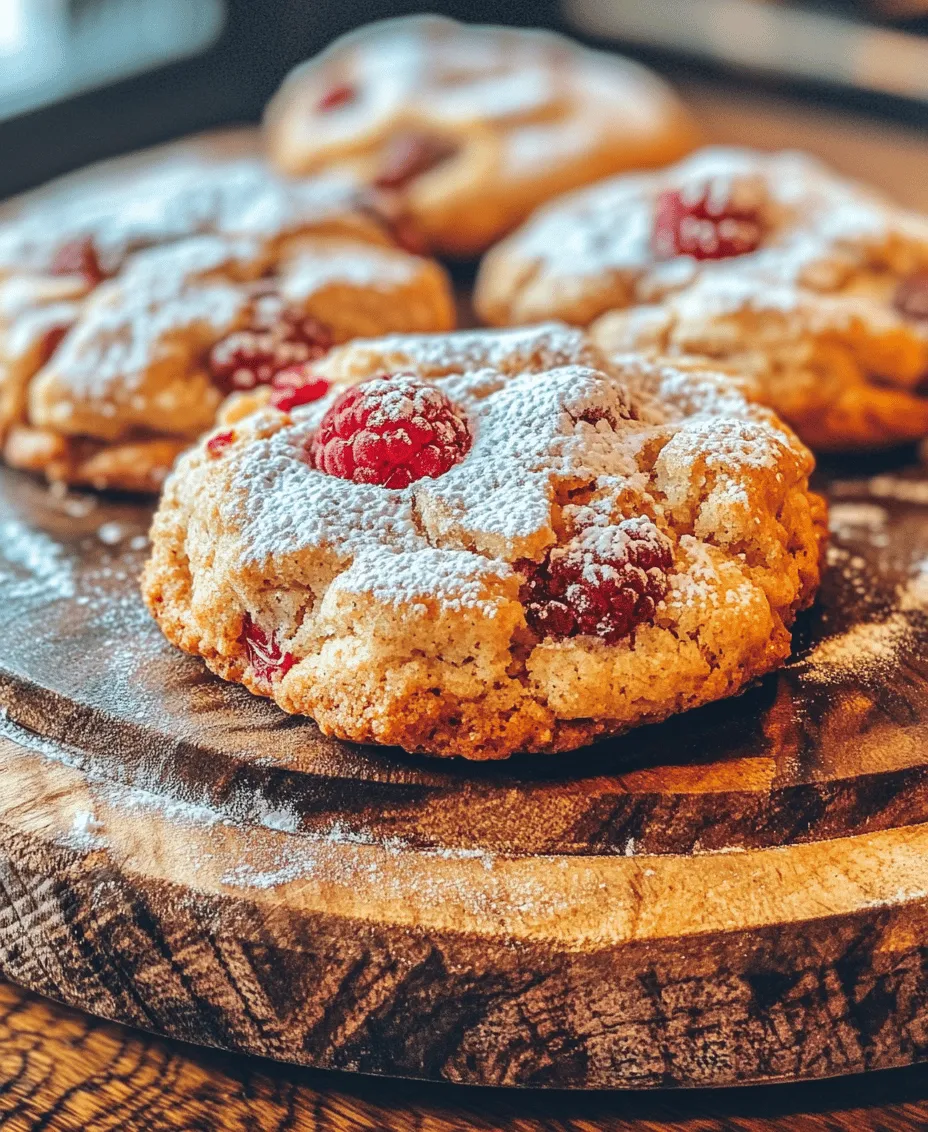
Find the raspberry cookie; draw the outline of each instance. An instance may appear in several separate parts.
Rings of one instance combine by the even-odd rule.
[[[520,330],[386,338],[343,346],[314,367],[317,382],[332,382],[323,399],[285,411],[269,407],[215,433],[182,458],[168,482],[152,530],[153,551],[142,581],[145,600],[167,637],[221,675],[275,701],[287,712],[311,715],[326,734],[437,755],[497,760],[518,751],[559,752],[736,692],[789,656],[791,621],[817,590],[824,503],[807,488],[812,456],[771,411],[749,402],[725,376],[695,365],[686,370],[634,356],[608,364],[579,332],[556,324]]]
[[[256,160],[202,161],[192,157],[167,161],[142,174],[85,186],[41,199],[0,228],[0,430],[6,462],[68,483],[143,491],[157,490],[176,455],[214,422],[219,403],[229,392],[275,381],[280,371],[318,358],[336,342],[392,330],[441,330],[454,325],[453,301],[446,276],[439,265],[396,248],[383,224],[359,205],[356,187],[335,177],[289,184]]]
[[[598,318],[591,333],[605,351],[643,350],[671,356],[702,355],[755,378],[760,397],[779,412],[809,445],[822,449],[866,448],[913,440],[928,434],[928,220],[891,204],[862,187],[839,178],[811,159],[791,152],[771,155],[742,150],[708,149],[661,173],[613,179],[550,205],[485,258],[475,301],[486,320],[502,325],[556,316],[585,325]]]
[[[612,173],[667,163],[693,147],[694,131],[678,100],[654,74],[626,59],[589,50],[549,32],[463,25],[449,19],[420,15],[371,25],[344,37],[291,74],[267,110],[266,130],[271,157],[287,173],[302,174],[344,164],[361,175],[398,216],[409,217],[431,249],[453,255],[474,255],[524,219],[540,203],[561,192]]]

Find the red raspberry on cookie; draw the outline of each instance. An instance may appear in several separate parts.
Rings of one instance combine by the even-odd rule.
[[[298,406],[309,404],[322,398],[329,391],[329,381],[314,375],[310,366],[306,363],[288,367],[274,375],[271,382],[271,404],[282,411],[288,412]]]
[[[342,393],[325,414],[313,439],[310,452],[313,466],[330,475],[360,483],[378,484],[390,488],[402,488],[424,477],[437,478],[463,459],[470,445],[470,432],[465,418],[442,391],[413,376],[403,374],[369,380]]]
[[[246,615],[242,632],[242,637],[250,666],[258,679],[270,682],[279,679],[288,672],[295,662],[295,658],[290,652],[283,650],[275,634],[269,634],[248,615]]]
[[[669,590],[668,572],[672,565],[672,549],[668,540],[649,519],[639,516],[614,525],[587,528],[566,545],[552,549],[541,564],[523,564],[526,579],[521,595],[529,625],[541,636],[568,637],[589,633],[613,644],[633,633],[636,627],[652,620],[657,604]]]
[[[317,111],[326,112],[338,109],[354,101],[357,96],[357,91],[354,85],[346,82],[342,82],[329,87],[319,99],[316,105]]]
[[[92,238],[88,236],[79,238],[64,244],[56,253],[51,265],[51,274],[58,276],[75,275],[82,276],[89,286],[95,287],[107,276],[101,267],[96,246]]]
[[[208,362],[210,373],[216,383],[226,390],[246,390],[271,383],[275,375],[285,369],[320,358],[333,346],[331,331],[319,321],[297,310],[285,307],[280,297],[270,294],[262,296],[256,301],[249,326],[226,336],[211,349]]]
[[[661,258],[688,256],[698,260],[719,260],[748,254],[757,250],[763,241],[764,227],[759,210],[755,207],[736,203],[729,187],[711,182],[694,188],[664,190],[657,199],[653,235],[654,252]]]

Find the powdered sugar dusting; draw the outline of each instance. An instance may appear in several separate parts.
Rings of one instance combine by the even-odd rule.
[[[398,490],[337,478],[311,467],[308,446],[339,393],[339,384],[321,401],[295,411],[289,424],[261,414],[240,426],[241,439],[217,465],[199,464],[222,473],[215,505],[221,528],[237,531],[235,552],[249,568],[256,564],[270,581],[292,556],[300,556],[300,574],[319,599],[365,593],[385,604],[454,610],[474,608],[489,616],[519,592],[511,564],[525,558],[538,562],[559,538],[554,511],[568,492],[608,485],[604,504],[624,489],[635,500],[647,489],[649,476],[639,468],[640,446],[658,434],[673,468],[711,469],[711,480],[700,489],[713,504],[703,523],[717,522],[721,508],[748,514],[754,502],[745,489],[746,479],[797,463],[798,472],[812,459],[780,430],[766,411],[750,405],[728,379],[708,371],[687,374],[631,358],[608,365],[579,331],[552,324],[519,330],[426,336],[390,336],[337,349],[316,367],[330,379],[354,384],[397,364],[401,372],[431,378],[463,415],[473,439],[465,458],[437,477],[425,476]],[[660,468],[653,473],[670,506],[686,506],[696,480]],[[564,522],[607,526],[617,518],[581,508],[565,499]],[[192,526],[187,539],[193,567],[211,556],[210,535]],[[660,477],[679,482],[679,501]]]
[[[186,156],[167,159],[141,174],[66,188],[25,207],[10,223],[0,228],[0,274],[29,271],[46,274],[59,247],[80,237],[91,237],[105,272],[113,274],[130,254],[146,247],[177,242],[193,236],[216,233],[232,238],[241,236],[264,239],[347,214],[356,206],[357,186],[339,175],[291,183],[273,173],[263,161],[249,158],[223,162]]]
[[[538,372],[576,364],[594,367],[604,364],[602,357],[582,331],[557,322],[549,322],[535,326],[490,332],[483,330],[466,330],[448,334],[414,335],[395,334],[353,343],[350,348],[335,351],[316,367],[321,375],[338,382],[363,380],[384,367],[392,371],[411,370],[423,377],[443,377],[489,371],[509,376],[530,372]]]

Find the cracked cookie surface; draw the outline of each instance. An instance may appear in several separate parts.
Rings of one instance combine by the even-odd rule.
[[[475,255],[525,218],[539,203],[571,188],[619,171],[660,165],[681,155],[694,145],[694,130],[678,100],[658,77],[632,61],[590,50],[550,32],[465,25],[437,16],[415,16],[374,24],[347,35],[290,75],[268,109],[265,128],[272,159],[288,173],[301,174],[343,164],[359,174],[400,215],[409,219],[432,250],[455,255]]]
[[[145,600],[169,641],[203,658],[213,671],[275,701],[287,712],[310,715],[327,734],[438,755],[492,760],[520,751],[559,752],[730,694],[786,660],[794,614],[812,600],[818,583],[825,504],[807,488],[813,457],[771,411],[747,401],[735,382],[701,365],[686,369],[634,355],[608,363],[579,331],[555,324],[521,330],[393,337],[337,348],[313,368],[333,384],[325,399],[287,412],[265,407],[233,423],[214,452],[206,440],[184,455],[169,479],[152,530],[152,553],[142,581]],[[360,428],[416,421],[411,404],[423,384],[435,388],[430,420],[453,411],[463,426],[445,435],[459,446],[454,461],[397,489],[329,474],[313,466],[313,441],[323,421],[336,419],[347,444]],[[337,415],[347,393],[373,378],[371,396],[388,397],[393,379],[403,394],[354,418]]]
[[[365,208],[354,183],[338,176],[290,183],[256,159],[210,160],[190,156],[163,158],[146,169],[45,193],[0,225],[0,434],[5,462],[70,484],[143,491],[157,491],[176,456],[212,423],[227,392],[272,379],[278,369],[315,356],[333,343],[392,330],[442,330],[454,325],[453,301],[446,275],[437,264],[396,247],[385,225]]]
[[[591,327],[591,335],[607,353],[637,350],[666,356],[707,358],[755,381],[756,395],[772,407],[812,446],[823,450],[880,447],[928,436],[928,219],[895,206],[868,189],[840,178],[812,159],[797,153],[764,154],[747,150],[707,149],[660,173],[615,178],[552,203],[486,256],[477,283],[476,304],[485,320],[500,325],[557,317]]]

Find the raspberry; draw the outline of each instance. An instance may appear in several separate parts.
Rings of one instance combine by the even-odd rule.
[[[51,273],[56,276],[73,275],[81,275],[91,287],[97,286],[106,276],[100,264],[95,244],[91,237],[81,237],[65,244],[58,250],[51,264]]]
[[[317,112],[327,112],[339,108],[355,100],[357,96],[357,90],[352,84],[345,82],[333,85],[321,96],[316,105]]]
[[[349,389],[338,397],[324,415],[311,445],[310,458],[314,467],[335,477],[400,489],[423,477],[437,478],[466,456],[471,443],[470,430],[460,412],[438,388],[410,375],[395,375],[376,378]]]
[[[275,632],[269,635],[246,613],[243,625],[242,637],[250,665],[256,677],[271,682],[284,676],[295,663],[295,657],[289,652],[283,652]]]
[[[285,307],[278,295],[268,294],[256,298],[250,323],[246,329],[231,333],[215,345],[209,353],[208,366],[213,379],[227,391],[251,389],[260,384],[269,384],[277,373],[286,368],[320,358],[333,346],[333,339],[327,327],[299,311]]]
[[[206,450],[211,457],[218,457],[234,440],[235,436],[234,431],[230,430],[214,434],[206,443]]]
[[[917,321],[928,321],[928,271],[922,271],[901,281],[896,290],[893,301],[896,310],[905,317]]]
[[[453,155],[457,149],[456,145],[440,135],[415,131],[408,131],[393,135],[386,144],[381,154],[379,171],[374,181],[375,186],[381,189],[400,189],[406,186],[410,181],[433,168]]]
[[[542,563],[521,562],[516,565],[526,576],[520,594],[529,626],[542,637],[571,637],[589,633],[613,644],[630,635],[636,627],[652,619],[658,602],[666,595],[669,587],[667,573],[673,563],[670,543],[650,520],[639,516],[609,527],[588,527],[563,547],[554,547]]]
[[[272,380],[271,405],[287,413],[294,407],[313,402],[321,398],[328,392],[330,382],[314,376],[307,364],[288,367],[276,374]]]
[[[764,233],[762,218],[756,208],[736,205],[727,193],[719,193],[713,183],[708,183],[697,196],[689,191],[666,190],[658,197],[653,232],[654,252],[661,258],[690,256],[698,260],[724,259],[751,253],[760,246]]]

